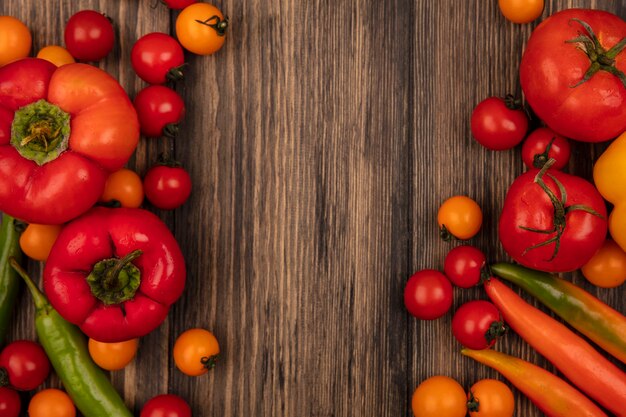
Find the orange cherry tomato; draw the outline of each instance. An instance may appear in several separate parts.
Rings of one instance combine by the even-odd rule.
[[[510,388],[501,381],[492,379],[484,379],[475,383],[470,389],[468,396],[468,407],[470,417],[512,417],[515,409],[515,403],[514,396]]]
[[[54,64],[58,67],[75,62],[75,61],[71,54],[63,47],[54,45],[50,45],[43,48],[37,53],[37,58],[44,59]]]
[[[224,45],[226,30],[228,26],[228,17],[225,18],[218,8],[208,3],[195,3],[184,8],[177,18],[175,27],[177,39],[183,47],[189,51],[199,55],[208,55],[217,52]]]
[[[29,224],[20,237],[19,241],[22,252],[32,259],[39,261],[46,261],[53,245],[62,229],[62,225],[51,225]]]
[[[437,217],[442,236],[445,240],[449,239],[451,235],[461,240],[466,240],[471,238],[479,231],[482,224],[482,212],[480,206],[471,198],[464,196],[453,196],[445,201],[439,208]]]
[[[419,385],[412,396],[412,409],[415,417],[465,417],[467,410],[467,398],[464,390],[460,384],[455,380],[446,376],[439,375],[428,378]]]
[[[56,389],[44,389],[34,395],[30,401],[28,408],[28,417],[76,417],[76,409],[70,397],[63,391]]]
[[[544,9],[544,0],[499,0],[498,4],[501,11],[505,18],[515,23],[529,23],[540,17]]]
[[[198,376],[206,373],[215,366],[216,361],[220,351],[219,345],[215,336],[210,332],[206,330],[198,328],[193,328],[182,333],[177,339],[175,343],[173,352],[175,364],[180,371],[189,376]]]
[[[137,208],[142,204],[144,197],[143,185],[142,180],[138,174],[128,168],[123,168],[110,174],[106,181],[103,193],[99,201],[106,202],[117,201],[124,207]]]
[[[607,239],[595,254],[581,269],[583,274],[587,280],[598,287],[607,288],[611,288],[616,287],[622,284],[626,281],[626,252],[611,239]]]
[[[9,16],[0,16],[0,67],[1,67],[11,62],[28,56],[30,52],[32,44],[32,37],[30,31],[26,25],[16,18]]]
[[[134,358],[138,349],[139,339],[137,338],[122,342],[112,343],[108,343],[100,342],[90,338],[88,342],[88,349],[92,358],[97,365],[106,370],[113,371],[119,370],[125,368]]]

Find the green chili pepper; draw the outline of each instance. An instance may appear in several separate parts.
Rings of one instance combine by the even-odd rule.
[[[8,328],[19,288],[20,278],[10,265],[8,259],[12,257],[21,262],[22,253],[19,244],[19,230],[14,218],[6,214],[2,214],[2,223],[0,227],[0,332],[0,347],[4,342],[8,332]]]
[[[491,266],[492,273],[519,286],[537,299],[561,318],[616,358],[626,364],[626,317],[586,291],[570,282],[548,273],[537,271],[513,264],[499,263]]]
[[[88,351],[86,338],[77,327],[64,320],[52,307],[46,298],[15,260],[11,259],[10,264],[24,280],[32,296],[36,309],[35,325],[38,337],[64,387],[76,406],[85,417],[132,417],[132,415],[104,372],[93,362]]]

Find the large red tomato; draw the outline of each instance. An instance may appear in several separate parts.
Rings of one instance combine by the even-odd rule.
[[[564,272],[578,269],[588,261],[604,242],[607,231],[607,213],[605,204],[601,196],[592,184],[582,178],[555,170],[547,170],[548,164],[542,170],[532,169],[521,175],[514,181],[507,193],[499,223],[499,236],[505,250],[514,260],[523,265],[535,269],[552,272]]]
[[[626,55],[624,51],[626,34],[626,21],[606,11],[578,9],[569,9],[554,14],[540,24],[533,32],[529,40],[520,65],[520,82],[528,103],[539,117],[554,131],[569,138],[589,142],[600,142],[614,138],[626,130]]]

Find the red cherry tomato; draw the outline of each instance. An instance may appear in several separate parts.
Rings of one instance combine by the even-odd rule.
[[[146,197],[155,207],[166,210],[171,210],[179,207],[187,200],[190,195],[192,186],[191,178],[186,170],[179,166],[155,165],[149,169],[144,178],[144,189]]]
[[[70,18],[65,28],[64,37],[66,46],[71,55],[78,60],[87,61],[98,61],[106,57],[113,48],[115,39],[113,26],[110,20],[101,13],[91,10],[84,10],[76,13]]]
[[[506,100],[498,97],[489,97],[478,104],[472,112],[471,121],[471,131],[474,138],[483,146],[491,150],[504,150],[513,148],[522,141],[526,134],[528,129],[528,118],[524,111],[515,107],[512,100],[508,96]]]
[[[0,387],[0,417],[19,417],[20,412],[21,408],[21,402],[20,398],[18,394],[15,390],[5,387]]]
[[[506,330],[501,318],[499,311],[495,305],[487,301],[478,300],[468,302],[460,306],[455,313],[452,320],[452,331],[455,338],[465,347],[476,350],[485,349],[494,345],[497,338],[503,335]]]
[[[176,395],[170,394],[164,394],[152,398],[146,403],[140,413],[140,417],[191,417],[192,415],[191,408],[184,399]]]
[[[50,371],[50,363],[42,347],[36,342],[25,340],[21,340],[10,343],[6,346],[0,354],[0,376],[3,368],[8,376],[9,385],[18,390],[28,391],[33,390],[42,384],[47,377]]]
[[[444,273],[454,285],[463,288],[469,288],[476,285],[480,282],[481,272],[486,263],[486,258],[483,252],[474,246],[466,245],[461,245],[449,251],[444,261]]]
[[[411,276],[406,285],[404,292],[404,299],[405,305],[410,314],[422,320],[430,320],[438,318],[444,315],[450,308],[452,304],[452,300],[453,290],[450,282],[445,275],[438,271],[429,269],[425,269],[417,272]]]
[[[554,169],[561,169],[568,164],[571,152],[571,145],[567,139],[548,128],[541,127],[531,132],[523,143],[521,152],[524,164],[529,168],[541,168],[551,158],[556,160],[552,167]]]
[[[173,89],[158,85],[153,85],[145,88],[139,92],[135,98],[134,103],[139,119],[141,133],[148,137],[159,137],[163,135],[170,137],[175,137],[178,129],[178,124],[182,119],[185,113],[185,107],[182,99]]]
[[[172,37],[164,33],[155,32],[147,34],[136,41],[131,51],[131,63],[134,70],[140,78],[150,84],[163,84],[167,81],[175,81],[183,78],[182,68],[184,64],[184,53],[182,48],[178,42]]]
[[[163,1],[168,7],[169,8],[175,10],[180,10],[192,4],[197,2],[197,0],[163,0]]]

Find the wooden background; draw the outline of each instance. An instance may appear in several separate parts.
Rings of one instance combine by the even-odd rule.
[[[112,379],[136,414],[150,397],[167,392],[179,394],[191,403],[195,417],[254,416],[280,417],[410,416],[410,396],[420,381],[437,373],[452,376],[468,387],[478,379],[497,374],[461,356],[450,330],[451,313],[431,323],[411,319],[402,303],[404,283],[419,268],[442,268],[444,255],[454,244],[439,241],[435,215],[441,201],[454,194],[466,194],[476,199],[484,210],[484,229],[470,242],[485,250],[491,260],[506,259],[497,240],[496,224],[506,188],[523,169],[518,149],[499,153],[485,150],[470,138],[469,119],[472,107],[486,96],[520,92],[517,71],[524,44],[535,24],[515,25],[502,18],[495,0],[387,0],[381,1],[219,0],[215,3],[230,17],[231,27],[224,49],[210,58],[188,55],[187,79],[176,87],[187,103],[187,116],[176,141],[142,139],[130,166],[142,175],[162,151],[172,152],[189,170],[195,184],[191,198],[180,210],[159,213],[173,230],[185,253],[189,272],[187,290],[160,329],[142,339],[138,357],[126,370],[112,374]],[[23,19],[33,31],[35,52],[47,44],[61,44],[64,23],[78,9],[98,9],[115,20],[118,38],[116,49],[99,65],[117,77],[132,97],[145,85],[130,68],[129,52],[135,39],[154,30],[172,33],[176,14],[154,0],[1,0],[0,13]],[[220,365],[206,377],[188,378],[174,368],[171,351],[174,340],[183,330],[198,326],[213,330],[223,349]],[[544,17],[557,10],[577,6],[605,9],[626,18],[626,5],[621,0],[547,0]],[[10,338],[33,338],[33,309],[23,293]],[[593,161],[601,148],[577,143],[569,171],[589,177]],[[550,367],[514,334],[499,343],[499,349]],[[603,291],[584,285],[624,313],[624,287]],[[542,415],[517,392],[517,416],[532,417]],[[455,290],[455,308],[468,299],[487,298],[481,290]],[[30,263],[32,273],[40,272],[40,265]],[[54,376],[46,386],[58,386]]]

